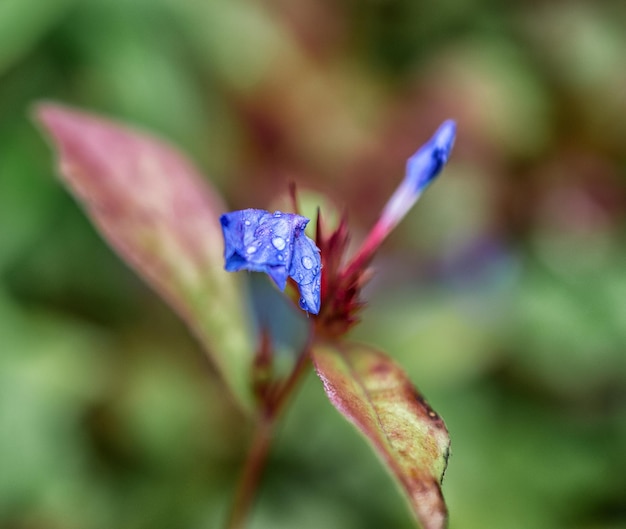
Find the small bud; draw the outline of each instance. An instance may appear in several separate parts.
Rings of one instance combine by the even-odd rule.
[[[348,284],[361,275],[381,244],[387,236],[403,218],[419,198],[424,190],[441,171],[448,159],[454,143],[456,132],[456,123],[452,120],[447,120],[442,124],[431,138],[412,156],[407,161],[405,177],[385,206],[377,222],[356,254],[343,271],[344,282]]]
[[[456,122],[447,119],[438,129],[428,142],[426,143],[412,156],[407,161],[405,178],[389,200],[380,217],[379,224],[389,231],[398,224],[418,199],[426,188],[441,171],[447,161],[454,144],[456,132]]]

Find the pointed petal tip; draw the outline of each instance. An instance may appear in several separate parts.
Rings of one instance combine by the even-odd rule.
[[[306,311],[311,314],[316,315],[320,312],[320,303],[319,298],[313,299],[309,296],[305,297],[301,297],[299,303],[301,309]]]
[[[288,277],[288,274],[285,266],[267,266],[266,272],[274,282],[279,289],[279,290],[283,291],[285,290]]]
[[[446,162],[455,141],[457,125],[455,120],[449,119],[442,123],[433,136],[432,140],[436,149],[440,149],[445,155]]]

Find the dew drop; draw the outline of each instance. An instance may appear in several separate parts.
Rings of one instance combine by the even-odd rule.
[[[277,236],[272,239],[272,245],[279,251],[284,249],[286,245],[286,244],[285,240],[281,237]]]
[[[244,222],[244,223],[246,226],[250,226],[251,225],[251,221],[246,219]]]
[[[302,265],[305,269],[310,270],[312,269],[314,264],[312,259],[310,257],[306,256],[305,256],[301,258]]]
[[[282,215],[282,213],[278,211],[274,212],[273,216],[277,218],[281,217]]]
[[[258,249],[254,246],[250,246],[248,247],[247,247],[246,251],[248,254],[252,254],[256,252],[257,250]]]
[[[281,261],[283,260],[283,256],[282,254],[278,254],[277,257],[278,260]]]

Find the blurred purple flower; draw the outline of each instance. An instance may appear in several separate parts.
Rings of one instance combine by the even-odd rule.
[[[286,286],[287,278],[291,277],[298,285],[300,293],[300,308],[314,314],[318,314],[320,309],[321,261],[319,251],[314,242],[304,234],[304,230],[310,219],[296,214],[278,212],[272,213],[257,209],[247,209],[223,214],[220,218],[225,244],[225,269],[230,272],[245,270],[267,273],[282,291]]]

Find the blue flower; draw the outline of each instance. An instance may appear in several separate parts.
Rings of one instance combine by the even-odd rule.
[[[314,314],[319,313],[320,305],[321,262],[319,250],[311,239],[305,235],[304,230],[310,220],[300,215],[279,212],[271,213],[265,210],[247,209],[224,214],[220,217],[225,243],[225,269],[230,272],[245,270],[268,273],[280,290],[284,290],[289,276],[298,284],[300,294],[300,308]]]

